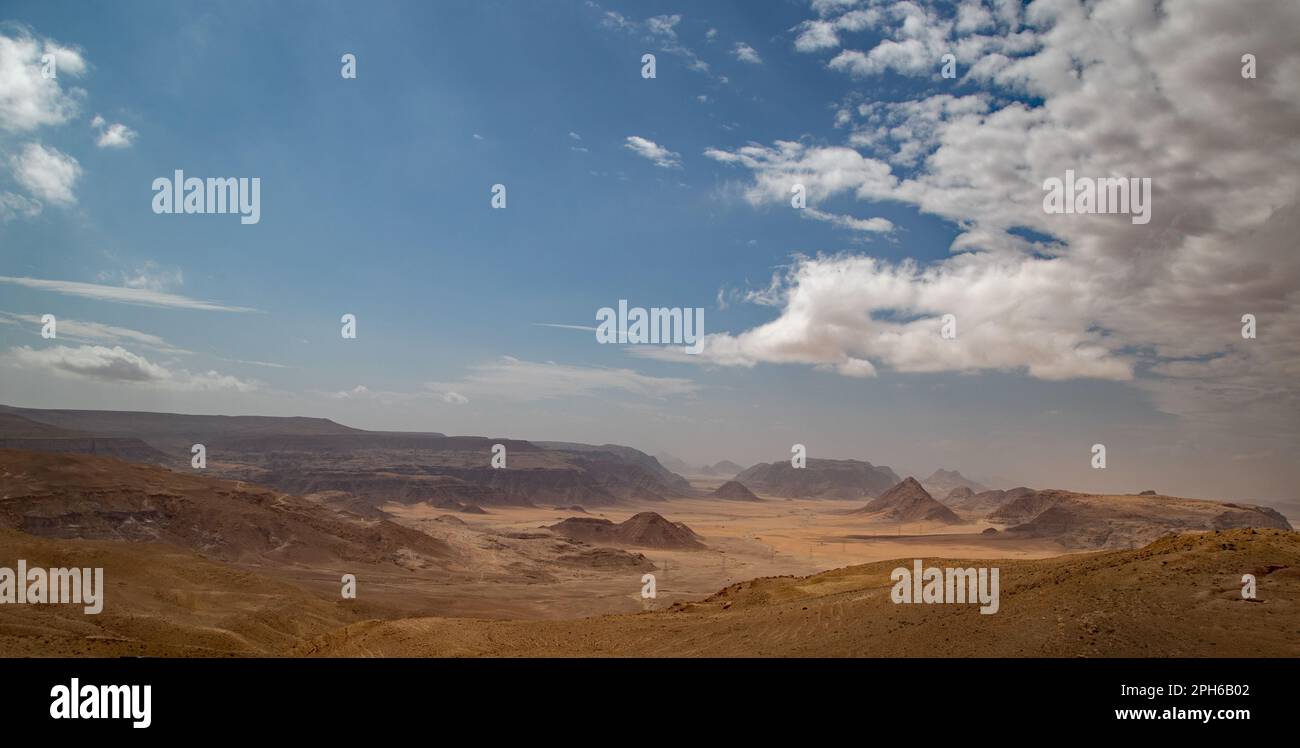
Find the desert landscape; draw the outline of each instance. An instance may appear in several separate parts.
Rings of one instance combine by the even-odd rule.
[[[857,459],[721,466],[735,475],[677,475],[656,458],[629,447],[358,430],[324,419],[197,416],[134,412],[41,410],[1,407],[0,412],[0,564],[105,569],[105,610],[94,617],[66,605],[0,605],[0,654],[7,656],[1208,656],[1300,656],[1300,537],[1285,516],[1269,507],[1164,496],[1149,490],[1110,496],[1023,487],[990,489],[942,467],[923,480]],[[1001,610],[989,617],[968,606],[892,605],[890,571],[915,559],[950,566],[997,566],[1001,571]],[[491,467],[494,444],[506,444],[509,468]],[[1257,577],[1256,599],[1241,596],[1242,574]],[[206,467],[192,467],[190,446],[206,445]],[[355,598],[340,594],[344,574],[355,578]],[[646,573],[654,576],[654,596],[644,594]]]

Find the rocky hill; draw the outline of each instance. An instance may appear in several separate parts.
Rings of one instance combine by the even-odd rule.
[[[655,512],[641,512],[619,524],[606,519],[587,517],[572,517],[550,526],[550,530],[560,535],[598,545],[612,545],[667,549],[692,550],[705,548],[698,535],[684,524],[671,522]]]
[[[732,480],[723,484],[709,495],[715,498],[734,501],[760,501],[759,497],[738,481]]]
[[[1290,523],[1275,510],[1265,507],[1154,495],[1095,495],[1045,489],[1014,500],[987,517],[989,521],[1012,525],[1004,531],[1010,537],[1051,538],[1071,550],[1090,549],[1134,548],[1169,534],[1196,531],[1203,532],[1238,528],[1266,528],[1292,530]]]
[[[205,556],[230,561],[264,561],[306,563],[349,561],[372,563],[408,561],[421,556],[428,564],[444,561],[452,556],[449,546],[426,535],[385,520],[372,521],[341,514],[308,501],[265,488],[212,478],[199,471],[185,473],[98,456],[0,450],[0,526],[45,538],[162,543],[195,551]]]
[[[875,515],[876,519],[901,522],[920,522],[933,521],[948,524],[957,524],[963,522],[953,511],[934,499],[915,478],[909,476],[854,513]]]

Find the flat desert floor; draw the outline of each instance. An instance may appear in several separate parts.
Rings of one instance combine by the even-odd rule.
[[[848,512],[862,507],[865,501],[801,500],[766,497],[759,502],[700,499],[588,508],[585,514],[571,510],[536,507],[488,507],[489,514],[457,514],[423,505],[384,505],[403,524],[441,536],[449,532],[436,518],[450,513],[467,523],[461,542],[488,541],[470,565],[478,573],[442,586],[433,580],[419,586],[426,607],[446,616],[560,619],[668,608],[674,603],[701,599],[735,582],[768,576],[807,575],[852,565],[899,558],[1035,559],[1061,555],[1066,550],[1054,542],[983,535],[987,522],[951,526],[938,523],[874,524]],[[643,571],[562,574],[550,567],[544,577],[531,578],[509,553],[500,552],[509,535],[527,535],[572,516],[587,516],[621,522],[641,511],[658,512],[670,521],[684,523],[701,536],[708,549],[695,551],[626,547],[628,551],[645,555],[654,565],[657,597],[648,601],[641,597]],[[696,480],[697,488],[709,489],[717,485]]]

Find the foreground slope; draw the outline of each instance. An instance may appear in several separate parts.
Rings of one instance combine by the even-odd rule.
[[[115,540],[76,540],[41,538],[0,527],[0,567],[13,568],[17,559],[24,559],[31,568],[103,568],[105,589],[103,611],[96,615],[85,615],[81,605],[0,604],[0,657],[108,657],[141,656],[174,657],[263,656],[282,654],[307,637],[323,634],[355,620],[372,619],[387,612],[356,601],[333,600],[254,570],[235,567],[176,546],[150,542],[126,543]]]
[[[890,600],[890,571],[911,559],[856,566],[803,578],[765,578],[733,585],[700,603],[678,605],[666,611],[568,621],[540,622],[431,618],[354,624],[301,645],[294,654],[322,656],[790,656],[1155,657],[1300,656],[1300,533],[1267,529],[1212,532],[1163,538],[1143,548],[1026,561],[972,562],[926,560],[927,565],[1000,567],[1002,609],[995,615],[981,615],[974,605],[894,605]],[[1258,578],[1257,601],[1241,599],[1241,577],[1248,572]]]

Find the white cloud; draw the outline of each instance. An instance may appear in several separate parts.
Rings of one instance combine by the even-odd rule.
[[[145,288],[129,288],[71,281],[63,281],[16,277],[0,276],[0,283],[7,283],[50,292],[99,300],[143,306],[231,312],[253,312],[258,310],[250,308],[224,305],[218,302],[205,301]]]
[[[680,154],[669,150],[648,139],[637,136],[628,136],[624,147],[642,157],[651,161],[661,168],[681,168]]]
[[[742,43],[737,43],[733,49],[734,56],[740,61],[751,64],[762,64],[762,59],[756,50],[748,44]]]
[[[950,247],[955,256],[926,267],[841,255],[803,258],[780,280],[780,316],[747,332],[709,337],[699,363],[803,362],[856,375],[870,371],[860,360],[905,371],[1020,369],[1045,380],[1078,377],[1133,380],[1163,411],[1295,440],[1300,398],[1294,387],[1300,353],[1300,256],[1293,247],[1300,220],[1300,53],[1289,30],[1300,27],[1300,4],[1193,0],[1160,6],[1116,0],[1081,5],[1062,0],[1034,3],[1022,19],[1017,4],[993,3],[987,16],[970,7],[946,18],[907,2],[882,7],[882,43],[867,51],[844,50],[830,64],[859,77],[887,71],[933,79],[946,50],[966,61],[965,85],[986,90],[966,96],[939,94],[908,102],[842,106],[834,123],[849,130],[848,146],[788,142],[709,150],[706,156],[750,171],[742,192],[754,205],[788,205],[792,183],[805,183],[811,201],[838,196],[902,203],[950,221],[960,232]],[[1123,215],[1047,215],[1042,208],[1042,181],[1068,169],[1082,175],[1152,177],[1155,201],[1150,225],[1135,226]],[[1239,338],[1240,315],[1255,312],[1269,332],[1247,342]],[[1254,80],[1241,79],[1239,59],[1246,51],[1271,61]],[[955,313],[960,337],[950,342],[938,337],[939,316]],[[810,23],[835,20],[847,5],[827,2]]]
[[[55,375],[80,379],[140,386],[148,385],[173,391],[226,391],[247,392],[257,389],[257,384],[213,371],[194,373],[184,370],[174,371],[120,347],[84,346],[75,347],[57,346],[42,349],[20,346],[10,349],[6,357],[12,365],[46,371]]]
[[[755,145],[744,146],[733,151],[711,148],[705,151],[706,156],[722,163],[747,167],[753,172],[753,182],[745,189],[745,196],[753,204],[788,202],[795,184],[803,184],[808,198],[814,202],[849,190],[864,198],[887,194],[898,183],[887,163],[862,156],[858,151],[847,147],[810,147],[798,142],[779,141],[771,148]]]
[[[47,148],[37,143],[28,143],[20,152],[10,157],[9,161],[14,177],[18,183],[35,196],[54,203],[71,204],[76,202],[74,187],[82,172],[80,165],[76,159],[52,147]]]
[[[652,34],[675,39],[677,35],[674,29],[681,22],[681,16],[677,14],[671,15],[663,15],[650,18],[645,21],[646,28]]]
[[[1000,3],[995,12],[972,0],[962,3],[954,16],[906,0],[867,8],[823,8],[823,16],[800,23],[794,46],[799,52],[816,52],[841,47],[841,32],[855,32],[871,29],[878,31],[883,38],[870,50],[842,49],[827,65],[832,69],[849,73],[855,77],[868,77],[890,70],[907,75],[937,75],[943,54],[953,54],[963,70],[978,65],[987,67],[1031,51],[1037,44],[1037,34],[1021,31],[1017,3]]]
[[[107,124],[103,117],[97,115],[92,121],[92,127],[101,131],[96,141],[96,145],[101,148],[126,148],[132,145],[138,133],[122,123]]]
[[[856,32],[877,26],[883,17],[879,8],[868,8],[849,11],[829,20],[822,18],[805,21],[795,27],[798,31],[794,46],[798,52],[811,52],[838,47],[840,43],[840,32]]]
[[[32,131],[42,126],[64,124],[76,115],[84,92],[78,89],[64,90],[59,83],[69,77],[75,78],[85,72],[86,64],[80,52],[47,39],[38,38],[25,28],[0,28],[0,130],[15,132]],[[45,77],[42,55],[52,54],[56,62],[54,77]]]
[[[1069,269],[1053,262],[988,264],[968,254],[952,262],[923,269],[910,262],[894,265],[870,257],[837,255],[798,259],[776,286],[761,293],[764,298],[777,300],[782,309],[777,319],[737,335],[715,334],[707,336],[703,352],[694,357],[701,363],[749,367],[761,362],[811,364],[851,376],[875,376],[873,359],[901,372],[1027,370],[1031,376],[1052,380],[1086,377],[1123,380],[1133,377],[1128,359],[1108,349],[1101,331],[1090,330],[1084,308],[1042,292],[1069,281],[1060,276]],[[957,340],[941,338],[942,315],[955,314],[958,324]]]

